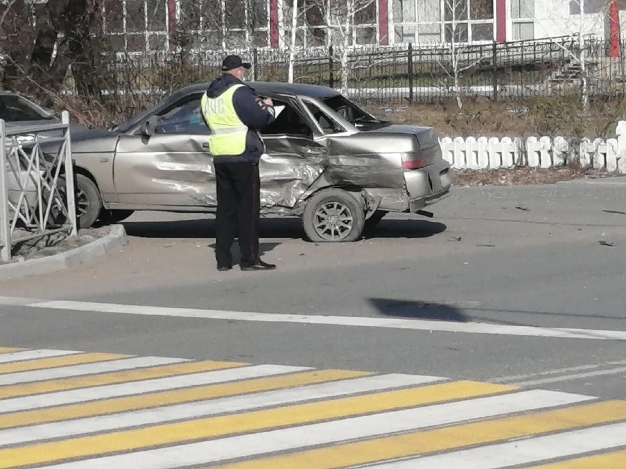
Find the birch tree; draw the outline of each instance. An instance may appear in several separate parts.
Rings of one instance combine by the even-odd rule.
[[[312,1],[322,14],[329,35],[328,42],[332,45],[335,56],[339,59],[341,67],[341,92],[346,95],[349,93],[349,79],[351,70],[349,61],[350,55],[350,50],[354,49],[356,34],[356,21],[357,16],[375,4],[375,0],[314,0]]]
[[[458,107],[462,108],[460,77],[463,72],[473,66],[473,64],[466,64],[462,58],[472,40],[478,39],[486,40],[489,35],[485,36],[484,31],[478,31],[484,35],[474,34],[474,28],[479,28],[480,23],[474,23],[475,20],[493,20],[493,0],[443,0],[444,11],[443,15],[445,27],[445,40],[450,50],[450,65],[453,82],[454,92]],[[488,40],[493,41],[493,21],[491,21],[491,34]],[[476,62],[480,61],[479,57]],[[488,25],[490,23],[482,23]]]
[[[560,45],[570,59],[574,61],[580,68],[581,103],[585,109],[588,105],[589,99],[589,76],[586,38],[590,37],[597,33],[604,32],[608,17],[608,13],[613,0],[564,0],[564,11],[556,13],[550,18],[558,28],[559,25],[563,30],[562,34],[570,36],[571,44],[577,44],[574,49]]]
[[[305,0],[287,0],[285,3],[285,11],[283,17],[286,23],[290,25],[288,30],[290,33],[289,38],[283,39],[283,34],[280,34],[280,45],[281,49],[289,51],[288,66],[288,82],[293,84],[294,78],[294,69],[296,57],[299,47],[298,34],[298,30],[305,31],[299,27],[302,25],[306,26],[306,19],[308,12],[317,6]]]

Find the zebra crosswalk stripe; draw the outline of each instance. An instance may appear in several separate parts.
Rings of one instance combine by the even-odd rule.
[[[480,382],[451,380],[445,377],[344,370],[317,370],[306,367],[225,362],[70,351],[7,349],[0,361],[0,469],[39,467],[62,469],[175,469],[193,466],[229,469],[343,469],[367,466],[381,469],[428,468],[491,469],[532,466],[543,469],[579,469],[583,460],[598,469],[623,466],[626,446],[626,401],[604,401],[585,395]]]

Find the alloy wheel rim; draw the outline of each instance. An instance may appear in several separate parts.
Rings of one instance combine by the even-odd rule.
[[[322,239],[330,241],[340,241],[346,238],[352,230],[354,223],[354,219],[349,208],[343,203],[334,201],[322,204],[316,211],[314,215],[314,227],[315,231]]]

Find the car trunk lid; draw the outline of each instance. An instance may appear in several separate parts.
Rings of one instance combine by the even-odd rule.
[[[384,126],[373,128],[369,131],[366,127],[360,130],[367,132],[398,134],[406,135],[407,134],[415,136],[418,142],[420,149],[428,149],[439,145],[438,135],[435,129],[431,127],[425,127],[413,125],[401,124],[392,124]]]

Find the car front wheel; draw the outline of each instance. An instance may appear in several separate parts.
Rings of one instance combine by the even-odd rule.
[[[315,194],[307,203],[303,216],[303,227],[308,238],[314,242],[351,242],[356,240],[361,236],[364,226],[364,210],[362,204],[349,192],[338,189],[328,189]]]
[[[85,229],[89,228],[95,223],[99,216],[102,208],[102,204],[98,187],[90,178],[82,174],[76,174],[76,185],[75,189],[76,199],[76,212],[78,224],[81,229]]]

